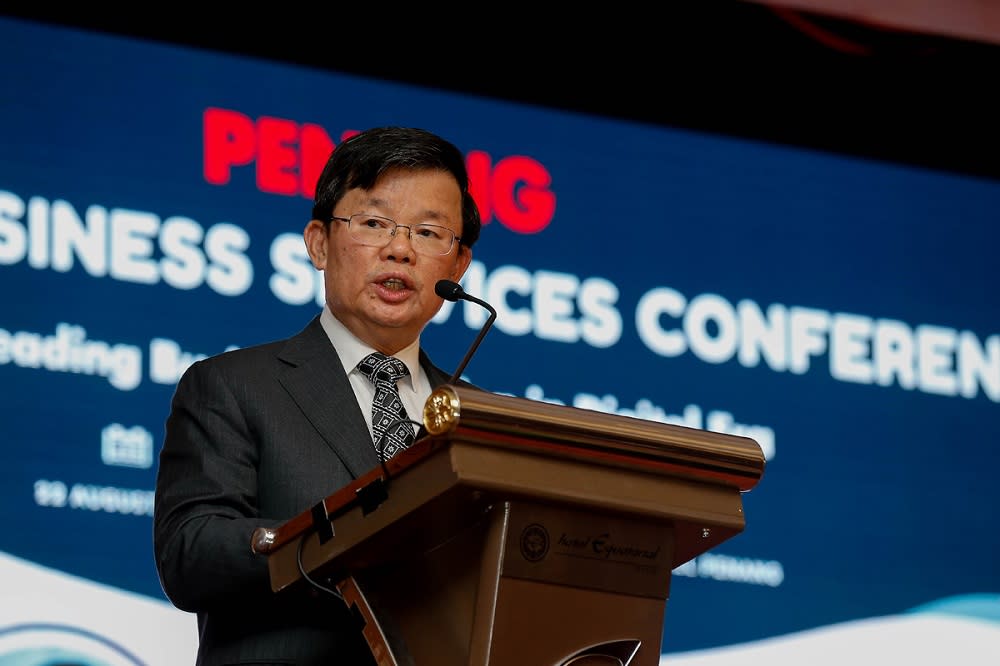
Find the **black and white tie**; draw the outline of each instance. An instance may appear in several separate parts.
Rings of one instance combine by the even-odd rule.
[[[397,453],[409,447],[414,439],[414,430],[402,402],[397,385],[397,380],[409,374],[408,369],[398,358],[375,352],[365,357],[358,365],[360,372],[370,379],[374,385],[375,391],[372,407],[372,423],[374,443],[383,460],[387,460]]]

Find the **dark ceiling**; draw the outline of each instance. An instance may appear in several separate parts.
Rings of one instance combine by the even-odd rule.
[[[207,17],[171,14],[159,8],[133,14],[97,14],[70,8],[3,8],[3,14],[115,33],[536,104],[894,160],[1000,178],[1000,134],[993,125],[1000,109],[994,91],[1000,58],[1000,46],[895,31],[744,2],[704,2],[636,11],[626,7],[614,17],[570,14],[538,16],[485,7],[475,19],[452,13],[445,18],[385,8],[382,16],[328,13],[284,15],[274,11]]]

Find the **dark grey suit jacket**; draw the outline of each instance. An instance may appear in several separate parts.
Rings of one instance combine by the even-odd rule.
[[[251,534],[259,526],[276,526],[297,515],[379,464],[371,436],[344,369],[317,316],[298,334],[286,340],[228,352],[195,363],[183,374],[174,394],[159,463],[155,500],[153,538],[156,565],[165,594],[180,609],[198,613],[199,666],[230,664],[360,665],[374,662],[342,601],[306,589],[271,592],[265,557],[250,553]],[[421,350],[421,364],[433,388],[447,381],[450,375],[435,367]]]

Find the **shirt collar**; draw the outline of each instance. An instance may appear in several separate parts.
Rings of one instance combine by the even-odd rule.
[[[320,318],[320,323],[336,350],[347,374],[357,370],[358,363],[375,349],[359,339],[336,318],[327,305],[323,309]],[[419,360],[419,337],[409,345],[392,355],[405,364],[410,374],[409,380],[412,386],[417,386],[421,371]]]

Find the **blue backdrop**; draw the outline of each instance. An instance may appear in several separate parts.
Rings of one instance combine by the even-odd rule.
[[[146,615],[169,611],[152,568],[150,512],[157,454],[174,381],[196,356],[296,333],[319,310],[314,272],[306,266],[300,233],[309,218],[311,178],[329,146],[346,133],[388,123],[426,127],[452,139],[469,157],[486,223],[464,288],[501,311],[466,376],[493,391],[753,436],[769,457],[764,479],[744,497],[748,528],[738,536],[676,571],[666,612],[663,653],[720,654],[744,646],[748,657],[770,638],[795,646],[795,660],[813,659],[823,630],[885,625],[885,635],[926,655],[928,643],[1000,657],[1000,531],[996,530],[995,469],[1000,465],[1000,181],[671,128],[646,125],[0,19],[0,547],[8,602],[0,618],[0,661],[22,649],[18,637],[47,625],[94,643],[63,642],[96,663],[158,663],[165,644],[184,655],[194,641],[194,619],[178,612],[174,639],[124,629]],[[443,367],[457,367],[485,315],[472,303],[446,306],[424,334],[425,345]],[[837,645],[871,649],[870,635],[853,632]]]

